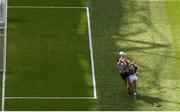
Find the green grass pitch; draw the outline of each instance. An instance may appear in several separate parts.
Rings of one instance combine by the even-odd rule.
[[[180,1],[176,0],[103,0],[50,0],[9,0],[9,5],[24,6],[52,6],[83,7],[89,6],[90,10],[91,20],[95,68],[97,88],[97,99],[75,100],[70,99],[66,100],[43,100],[17,99],[5,101],[5,110],[94,110],[121,110],[125,111],[158,110],[180,110],[180,81],[179,83],[180,73],[179,69],[180,67],[180,18],[179,14],[180,10]],[[7,59],[6,96],[50,96],[62,97],[71,96],[93,96],[93,89],[90,56],[88,41],[87,21],[86,10],[82,9],[8,9],[8,40]],[[116,59],[117,55],[120,50],[126,51],[129,58],[134,60],[140,65],[140,74],[138,91],[140,95],[137,101],[128,96],[126,89],[119,75],[116,65]]]
[[[63,96],[93,96],[91,90],[92,86],[90,82],[91,82],[91,73],[90,58],[88,41],[87,28],[87,19],[77,20],[82,18],[78,16],[86,17],[86,10],[82,9],[17,9],[9,9],[9,27],[9,35],[7,65],[8,72],[7,70],[6,96]],[[11,55],[12,51],[14,53]],[[15,85],[12,87],[10,86]]]

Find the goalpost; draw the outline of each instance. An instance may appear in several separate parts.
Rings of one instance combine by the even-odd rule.
[[[4,111],[5,105],[5,87],[6,71],[6,55],[7,39],[7,11],[8,7],[7,6],[8,0],[0,0],[0,71],[2,74],[2,95],[1,110]]]
[[[7,33],[7,0],[0,0],[0,72],[4,72],[6,67],[5,68],[6,62],[6,49]]]

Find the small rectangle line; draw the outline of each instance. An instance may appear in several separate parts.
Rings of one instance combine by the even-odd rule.
[[[8,8],[19,9],[24,9],[22,8],[27,9],[85,9],[88,7],[67,7],[53,6],[8,6]]]
[[[98,99],[95,97],[6,97],[4,98],[9,100],[22,99],[26,99],[39,100],[68,100],[68,99],[72,100],[75,99],[73,100],[87,99]]]

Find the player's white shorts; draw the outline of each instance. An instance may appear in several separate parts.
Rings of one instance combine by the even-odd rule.
[[[135,73],[129,76],[129,80],[132,84],[132,82],[138,80],[138,78]]]

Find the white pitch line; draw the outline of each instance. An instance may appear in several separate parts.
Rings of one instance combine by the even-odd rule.
[[[7,9],[8,11],[7,5],[8,7],[8,3],[7,0],[6,0],[5,5],[5,22],[4,37],[4,44],[3,48],[4,46],[3,51],[3,70],[2,85],[2,97],[1,108],[2,112],[6,111],[5,110],[5,88],[6,74],[6,57],[7,43],[7,11],[8,13]]]
[[[18,99],[28,99],[41,100],[69,100],[67,99],[72,100],[74,99],[75,100],[84,100],[88,99],[86,100],[91,99],[97,99],[94,97],[5,97],[5,99],[13,100]]]
[[[94,90],[93,88],[94,92],[94,98],[97,98],[96,84],[95,75],[94,62],[93,50],[92,39],[91,29],[90,16],[89,9],[87,6],[86,10],[87,14],[88,26],[88,30],[89,40],[89,44],[91,59],[91,64],[92,72],[93,86]]]
[[[8,6],[8,8],[18,9],[22,8],[33,9],[85,9],[88,7],[67,7],[53,6]]]

